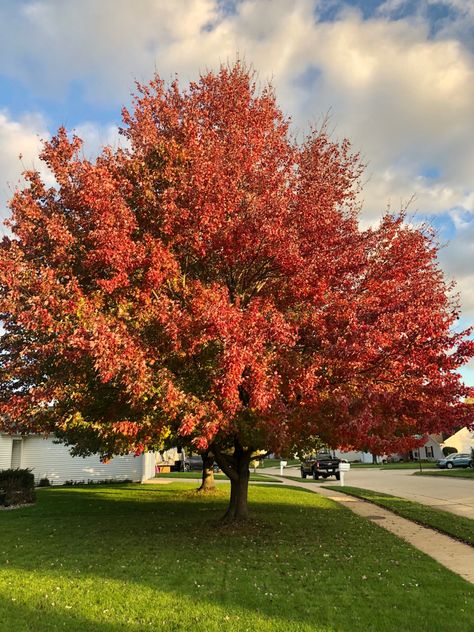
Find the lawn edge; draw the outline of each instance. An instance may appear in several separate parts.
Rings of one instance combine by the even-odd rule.
[[[326,489],[330,489],[333,491],[337,491],[374,505],[386,510],[400,517],[449,537],[452,539],[474,548],[474,541],[463,538],[441,528],[435,526],[427,522],[408,517],[392,508],[386,506],[371,499],[365,498],[362,496],[347,490],[339,486],[327,486]],[[442,510],[429,507],[432,511],[444,513],[455,518],[456,518],[456,514],[451,514],[448,512]],[[377,493],[382,494],[389,499],[398,497],[381,492],[374,492]],[[405,501],[418,506],[425,507],[421,504],[404,498]],[[368,490],[361,488],[357,488],[364,492],[370,492],[374,490]]]
[[[458,479],[467,480],[473,480],[474,476],[470,475],[463,475],[461,474],[451,475],[449,470],[445,472],[442,470],[431,470],[433,471],[414,472],[413,475],[418,476],[432,476],[440,478],[449,478],[454,480]]]

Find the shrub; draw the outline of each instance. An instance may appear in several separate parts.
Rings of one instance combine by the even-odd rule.
[[[450,446],[446,446],[442,448],[443,455],[446,457],[450,454],[456,453],[458,452],[456,448]]]
[[[38,483],[38,487],[47,487],[51,486],[51,483],[48,478],[44,477],[46,478],[41,478]]]
[[[97,485],[126,484],[134,482],[130,479],[97,479],[99,480],[91,479],[86,480],[66,480],[63,484],[64,487],[69,487],[90,485]]]
[[[9,469],[0,471],[0,504],[7,506],[12,506],[22,504],[35,502],[36,498],[34,482],[34,477],[30,469],[18,469]]]

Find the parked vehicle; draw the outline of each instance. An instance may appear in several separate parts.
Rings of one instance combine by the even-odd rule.
[[[203,467],[203,461],[201,455],[191,456],[185,458],[184,462],[182,462],[183,471],[189,472],[190,471],[202,471]],[[213,466],[214,472],[220,471],[218,465],[214,462]]]
[[[316,455],[312,455],[301,463],[301,476],[304,480],[309,474],[314,480],[318,480],[320,477],[325,478],[333,475],[340,481],[339,465],[342,461],[341,459],[332,457],[330,453],[320,453]]]
[[[473,463],[473,459],[471,454],[461,453],[452,453],[446,457],[437,461],[437,467],[441,469],[451,469],[457,467],[467,468],[470,467],[474,467]]]

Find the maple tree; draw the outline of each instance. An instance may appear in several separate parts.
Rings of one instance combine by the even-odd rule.
[[[137,88],[133,111],[123,110],[125,148],[105,148],[94,162],[81,156],[81,141],[61,128],[40,155],[54,176],[55,186],[46,186],[36,170],[24,173],[28,184],[11,201],[10,237],[4,238],[0,251],[0,312],[4,327],[0,360],[0,408],[4,430],[15,432],[53,432],[80,453],[100,452],[103,456],[154,449],[173,440],[212,455],[232,482],[227,518],[246,518],[249,462],[257,449],[286,454],[322,441],[332,447],[394,451],[415,445],[419,436],[465,424],[469,415],[463,399],[469,393],[456,370],[474,354],[467,332],[453,332],[458,310],[436,261],[437,245],[428,229],[409,226],[401,216],[384,215],[378,228],[360,230],[356,198],[362,166],[347,141],[333,142],[324,128],[312,131],[302,144],[295,142],[270,86],[258,90],[252,73],[239,63],[204,75],[184,90],[176,81],[167,87],[159,77]]]

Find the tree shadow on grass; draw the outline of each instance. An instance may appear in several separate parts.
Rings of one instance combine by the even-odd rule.
[[[218,521],[227,503],[227,490],[205,497],[192,493],[192,487],[182,485],[151,488],[137,486],[46,490],[40,496],[38,507],[3,521],[2,555],[8,555],[8,573],[33,578],[33,585],[57,584],[80,595],[81,590],[91,591],[88,600],[102,599],[105,605],[116,602],[131,612],[124,616],[138,619],[149,603],[155,602],[165,609],[175,602],[189,625],[193,625],[191,611],[246,613],[248,624],[262,629],[317,630],[320,626],[330,630],[363,629],[364,616],[377,621],[377,630],[394,629],[383,625],[383,607],[395,607],[401,597],[379,575],[395,559],[398,566],[389,574],[400,586],[405,580],[407,569],[412,573],[413,551],[388,534],[329,500],[315,495],[309,490],[272,485],[251,489],[253,520],[242,527],[221,527]],[[445,578],[436,578],[437,567],[428,561],[426,568],[432,571],[430,601],[446,605]],[[436,619],[419,603],[416,608],[425,623],[436,626]],[[96,629],[100,632],[114,632],[115,627],[104,622],[104,627],[65,626],[69,630]],[[56,622],[57,613],[50,608],[34,615]],[[374,575],[375,580],[364,585],[360,578]],[[399,618],[391,616],[398,626],[402,625],[405,612]],[[404,595],[405,600],[418,599],[418,595]],[[196,629],[214,629],[208,615],[208,626]],[[264,621],[272,621],[272,628],[262,627]],[[462,582],[454,577],[454,583],[461,588]]]

